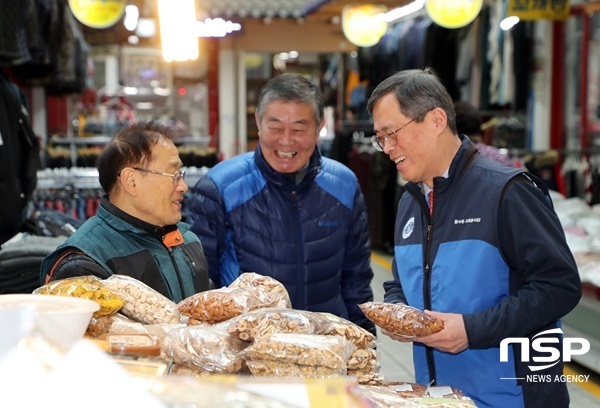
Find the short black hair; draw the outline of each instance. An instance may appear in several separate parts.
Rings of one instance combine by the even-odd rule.
[[[396,98],[400,112],[407,117],[413,119],[418,123],[422,122],[428,112],[435,108],[440,108],[444,110],[447,118],[448,126],[453,133],[456,133],[455,115],[452,98],[434,69],[430,67],[422,69],[412,69],[400,71],[382,81],[375,89],[372,93],[367,104],[367,110],[372,115],[374,107],[378,100],[389,94],[394,94]]]
[[[145,166],[153,160],[152,153],[152,148],[164,138],[171,139],[177,135],[175,131],[159,122],[155,121],[146,121],[144,122],[137,122],[129,126],[121,131],[107,144],[98,158],[97,165],[99,176],[99,181],[106,194],[110,195],[116,184],[121,170],[126,167],[137,166]]]

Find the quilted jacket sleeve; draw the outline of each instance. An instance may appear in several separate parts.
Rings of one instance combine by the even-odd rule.
[[[463,315],[470,348],[485,348],[498,346],[501,340],[508,337],[520,337],[529,336],[561,318],[576,306],[581,296],[581,283],[576,263],[566,241],[561,224],[548,198],[536,187],[529,182],[515,181],[508,186],[502,201],[498,223],[500,246],[504,257],[511,269],[510,295],[495,306],[475,313]]]
[[[370,285],[373,277],[373,272],[370,265],[370,239],[366,208],[362,193],[358,187],[355,194],[352,218],[351,229],[347,239],[345,252],[346,256],[342,272],[342,296],[349,314],[350,320],[364,328],[375,334],[375,328],[373,323],[363,314],[358,305],[373,300],[373,293]]]
[[[199,238],[202,244],[208,265],[209,275],[216,288],[222,287],[220,276],[219,260],[225,247],[226,226],[225,223],[225,209],[221,195],[216,185],[210,177],[204,175],[197,183],[192,190],[187,218],[186,222],[192,225],[191,229]]]

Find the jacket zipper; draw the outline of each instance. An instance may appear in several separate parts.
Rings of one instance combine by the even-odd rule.
[[[423,292],[424,308],[431,311],[431,264],[432,228],[433,210],[427,222],[427,232],[425,253],[424,274]],[[433,348],[426,346],[426,358],[429,375],[429,379],[432,385],[436,385],[437,382]]]
[[[300,299],[302,303],[301,305],[295,305],[293,306],[299,309],[305,309],[307,305],[304,281],[305,278],[304,273],[304,253],[303,251],[304,245],[302,241],[302,233],[299,218],[297,195],[296,191],[294,189],[291,193],[292,203],[294,211],[293,221],[294,223],[294,230],[296,234],[295,239],[297,271],[297,276],[296,285],[298,289],[298,299]]]

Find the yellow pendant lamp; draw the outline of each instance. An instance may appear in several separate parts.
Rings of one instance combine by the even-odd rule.
[[[68,0],[69,6],[74,16],[83,24],[91,28],[102,29],[110,27],[120,20],[125,10],[126,0],[105,0],[101,1],[79,0]]]
[[[383,14],[387,12],[387,7],[383,5],[369,4],[356,4],[345,6],[342,10],[342,30],[347,39],[353,44],[360,47],[369,47],[378,43],[387,30],[388,23],[383,18]]]
[[[433,22],[443,27],[453,29],[465,26],[474,20],[481,10],[483,4],[483,0],[427,0],[425,4],[426,11]]]

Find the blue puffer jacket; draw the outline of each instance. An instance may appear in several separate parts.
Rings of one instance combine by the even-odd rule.
[[[218,287],[228,285],[242,272],[254,272],[272,277],[287,287],[294,309],[328,312],[348,319],[372,331],[374,327],[359,309],[358,304],[372,300],[373,296],[370,285],[373,275],[370,265],[370,243],[365,204],[356,176],[347,167],[330,159],[322,158],[317,148],[311,158],[307,174],[298,185],[289,175],[276,172],[265,162],[258,146],[256,151],[243,154],[218,164],[199,180],[191,194],[187,220],[201,240],[208,261],[210,277]]]
[[[569,401],[566,384],[553,380],[562,374],[563,362],[557,358],[554,365],[538,371],[530,371],[531,362],[522,362],[519,344],[510,345],[507,362],[500,362],[500,343],[504,338],[525,337],[531,339],[539,333],[560,327],[559,319],[575,307],[581,296],[581,285],[576,265],[545,188],[537,179],[521,170],[506,167],[479,154],[468,138],[464,137],[461,146],[450,167],[448,178],[439,177],[434,180],[434,209],[431,217],[420,185],[408,183],[398,209],[395,237],[394,281],[386,282],[385,302],[403,302],[421,309],[462,314],[469,343],[467,349],[457,354],[445,353],[415,341],[413,350],[417,381],[424,384],[436,379],[437,384],[457,387],[473,398],[479,407],[568,407]],[[534,374],[552,377],[553,382],[539,383],[528,380]],[[547,358],[547,352],[539,353],[532,349],[529,354],[534,363],[541,357]],[[554,335],[557,349],[561,350],[561,337]]]

